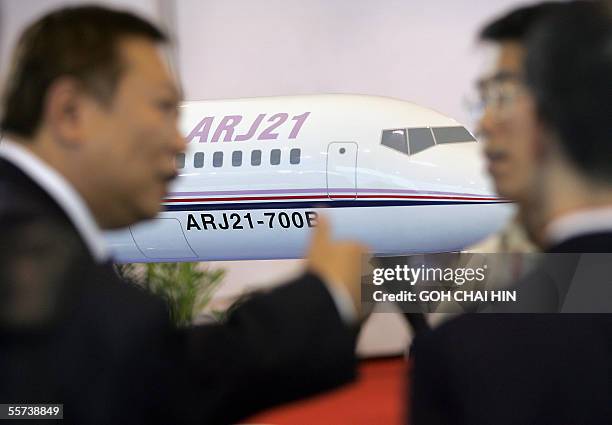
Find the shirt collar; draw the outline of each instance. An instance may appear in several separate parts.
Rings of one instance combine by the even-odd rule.
[[[605,232],[612,232],[612,206],[603,207],[573,212],[562,216],[554,220],[548,224],[545,230],[546,237],[550,245],[555,245],[577,236],[587,234]]]
[[[85,202],[76,189],[58,172],[47,164],[37,156],[24,147],[4,137],[0,142],[0,156],[16,166],[51,196],[64,211],[85,242],[96,262],[103,262],[109,259],[109,250],[101,231]]]

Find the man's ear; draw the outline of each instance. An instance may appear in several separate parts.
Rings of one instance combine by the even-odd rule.
[[[67,77],[59,79],[52,83],[48,90],[43,111],[44,119],[50,132],[58,142],[67,147],[77,147],[82,144],[85,139],[84,132],[84,124],[83,120],[84,116],[85,96],[79,82],[73,78]]]
[[[531,117],[532,124],[530,133],[531,143],[533,147],[533,154],[537,163],[543,163],[551,154],[554,147],[553,143],[554,136],[554,132],[549,125],[538,108],[535,98],[529,95],[528,100],[529,104],[528,106]]]
[[[534,137],[534,150],[537,161],[543,161],[550,157],[556,149],[556,134],[545,121],[539,118],[534,130],[533,139]]]

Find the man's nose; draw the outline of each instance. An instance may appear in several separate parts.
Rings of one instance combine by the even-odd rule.
[[[187,143],[186,139],[182,134],[177,126],[176,128],[175,126],[174,134],[172,140],[172,148],[175,153],[180,153],[185,151],[187,147]]]
[[[478,121],[476,130],[478,139],[483,142],[487,143],[489,140],[494,128],[496,121],[495,115],[491,107],[485,107],[481,116]]]

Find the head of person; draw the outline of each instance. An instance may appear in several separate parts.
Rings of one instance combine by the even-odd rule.
[[[180,92],[160,49],[167,41],[166,35],[152,24],[130,13],[93,6],[68,7],[49,13],[33,23],[21,34],[14,52],[4,92],[0,125],[4,134],[33,152],[63,175],[83,197],[102,228],[117,228],[153,216],[158,212],[169,183],[176,175],[175,155],[185,149],[185,142],[178,130],[178,107]]]
[[[536,157],[537,173],[531,192],[533,197],[545,201],[544,212],[549,220],[573,210],[612,205],[612,6],[611,2],[582,0],[565,3],[536,27],[527,40],[525,62],[525,83],[533,99],[534,110],[531,120],[537,120],[542,129],[531,132],[529,137],[536,142],[538,153]]]
[[[526,196],[533,179],[535,163],[536,146],[530,139],[532,131],[537,128],[538,124],[533,115],[528,97],[523,95],[527,92],[524,81],[525,44],[529,33],[541,20],[559,7],[560,2],[546,2],[518,8],[487,24],[480,32],[479,37],[494,53],[490,67],[477,83],[483,108],[478,130],[483,138],[489,173],[492,177],[497,191],[500,196],[516,201],[520,204],[526,202]]]

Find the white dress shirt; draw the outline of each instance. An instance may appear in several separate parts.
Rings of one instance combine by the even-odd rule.
[[[550,245],[556,245],[561,243],[576,236],[593,233],[612,232],[612,206],[581,210],[566,214],[554,220],[547,225],[545,231],[546,239]]]
[[[64,211],[86,244],[91,254],[97,262],[103,262],[109,260],[109,252],[108,247],[100,229],[84,200],[72,185],[59,173],[22,145],[11,141],[5,137],[0,142],[0,157],[10,162],[22,171],[44,190]]]

